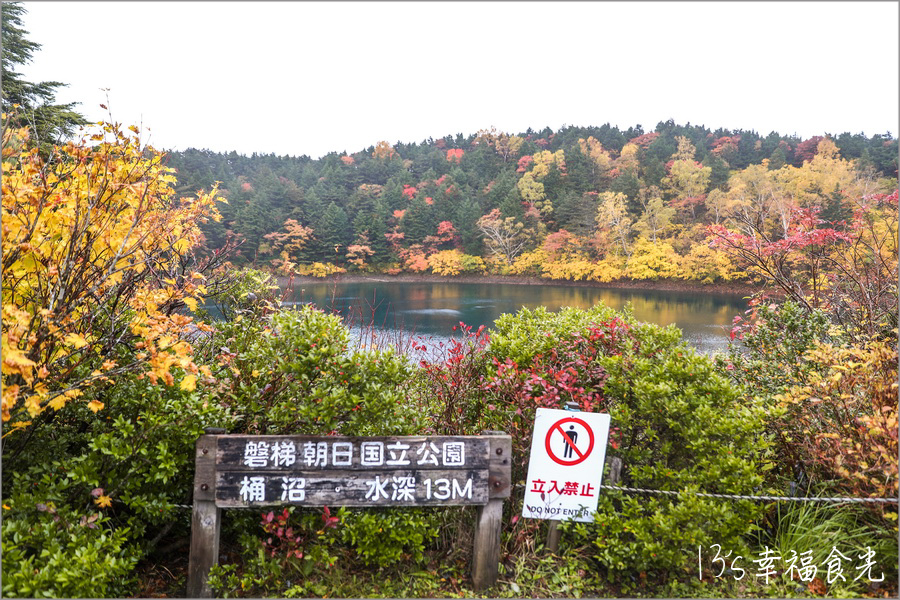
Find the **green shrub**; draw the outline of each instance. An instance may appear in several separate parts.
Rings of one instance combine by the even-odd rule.
[[[360,436],[420,434],[419,414],[407,394],[414,371],[409,361],[390,350],[377,351],[349,350],[349,331],[340,318],[310,306],[258,311],[250,304],[231,321],[219,322],[207,346],[217,384],[210,394],[213,401],[230,407],[236,417],[228,433],[283,435],[290,434],[317,435],[334,434]],[[339,539],[366,564],[386,565],[402,558],[420,560],[426,543],[437,534],[430,514],[416,510],[352,511],[343,509]],[[298,579],[290,572],[322,562],[312,557],[330,555],[333,541],[311,536],[304,541],[303,560],[257,554],[261,543],[257,526],[248,519],[234,519],[224,531],[244,549],[242,565],[218,569],[217,581],[223,594],[230,590],[285,593],[285,582]]]
[[[245,531],[240,534],[241,564],[229,564],[217,565],[212,568],[209,579],[210,586],[223,597],[242,596],[280,596],[296,581],[304,581],[314,574],[331,569],[338,558],[331,552],[337,537],[334,533],[341,519],[331,516],[329,509],[302,509],[295,507],[288,507],[283,509],[261,514],[261,520],[256,519],[262,530],[262,538],[257,531]]]
[[[405,402],[404,388],[411,372],[407,361],[390,351],[348,351],[349,332],[338,316],[326,314],[310,305],[295,309],[282,309],[260,318],[239,315],[234,321],[218,323],[209,347],[214,355],[210,361],[218,364],[213,373],[217,383],[213,395],[215,401],[232,408],[237,420],[229,433],[266,434],[298,433],[314,435],[332,432],[347,435],[395,435],[415,431],[412,408]]]
[[[542,306],[532,310],[524,308],[517,313],[503,314],[495,321],[491,329],[490,346],[491,354],[502,360],[509,359],[521,366],[529,365],[537,355],[543,355],[552,350],[560,340],[569,339],[580,333],[585,333],[592,324],[608,321],[617,316],[617,312],[601,303],[588,310],[565,307],[554,313]],[[629,318],[631,313],[626,309],[622,316]]]
[[[62,507],[57,509],[54,504],[36,503],[24,494],[5,500],[2,530],[3,597],[94,598],[113,597],[128,594],[131,574],[138,559],[137,553],[128,547],[128,528],[110,529],[109,519],[96,512],[87,511],[83,514]]]
[[[636,323],[628,311],[620,315],[602,305],[587,311],[565,309],[555,314],[539,309],[498,318],[490,345],[503,385],[493,386],[498,417],[531,423],[537,406],[563,408],[566,400],[590,397],[597,410],[611,415],[611,433],[607,457],[618,456],[624,461],[620,485],[677,492],[678,496],[633,495],[603,490],[595,523],[570,525],[579,543],[593,546],[595,558],[609,570],[611,578],[618,572],[651,572],[678,577],[687,573],[698,544],[718,543],[741,549],[761,510],[755,503],[697,497],[692,492],[744,494],[755,492],[762,483],[763,461],[770,446],[764,433],[763,409],[743,402],[738,389],[716,369],[714,363],[685,344],[678,328]],[[588,374],[561,391],[558,373],[571,368],[573,373]],[[512,423],[506,430],[522,428]]]
[[[95,414],[82,404],[71,403],[58,412],[52,427],[39,431],[22,455],[10,457],[10,476],[5,476],[4,494],[25,490],[39,498],[72,506],[91,505],[95,497],[90,493],[98,489],[115,503],[109,510],[112,524],[129,527],[129,539],[138,543],[145,534],[154,533],[178,520],[175,504],[188,504],[192,492],[194,443],[205,427],[226,425],[229,420],[227,413],[218,406],[203,399],[199,391],[187,392],[176,386],[152,386],[132,375],[122,375],[108,389],[91,391],[106,404],[103,410]]]
[[[828,341],[830,337],[829,321],[827,315],[818,309],[808,312],[794,302],[787,301],[779,305],[755,301],[747,319],[736,316],[727,353],[716,356],[717,364],[722,372],[727,372],[734,382],[743,387],[751,397],[770,399],[776,394],[804,381],[812,367],[804,355],[820,341]]]
[[[437,520],[433,509],[411,508],[395,509],[391,508],[354,511],[343,508],[339,512],[344,522],[340,530],[343,540],[350,545],[365,564],[384,567],[401,561],[418,563],[423,560],[426,544],[438,536]]]

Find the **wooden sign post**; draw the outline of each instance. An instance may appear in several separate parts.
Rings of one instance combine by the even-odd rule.
[[[387,437],[202,435],[197,442],[191,545],[187,592],[188,597],[213,597],[208,582],[209,571],[218,561],[220,511],[224,508],[250,508],[276,505],[381,507],[474,505],[479,507],[473,554],[472,576],[476,591],[486,590],[496,582],[499,562],[502,501],[511,494],[511,437],[501,432],[484,432],[483,436],[421,436]]]

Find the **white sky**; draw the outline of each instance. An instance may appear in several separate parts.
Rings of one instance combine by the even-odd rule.
[[[380,140],[414,142],[493,127],[512,133],[566,125],[642,125],[647,132],[670,117],[677,123],[810,136],[831,133],[898,134],[898,95],[898,2],[115,2],[25,2],[24,27],[42,48],[22,72],[29,81],[58,80],[69,84],[56,100],[81,102],[80,111],[93,121],[105,118],[106,91],[114,119],[127,125],[141,123],[151,131],[151,144],[161,149],[209,148],[213,150],[320,156],[332,151],[358,152]]]

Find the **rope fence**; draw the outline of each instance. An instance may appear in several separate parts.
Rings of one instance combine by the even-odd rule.
[[[759,501],[784,501],[807,502],[846,503],[891,503],[898,504],[898,498],[870,498],[848,497],[809,497],[754,495],[720,494],[696,492],[688,492],[695,496],[728,499],[737,499]],[[627,487],[621,486],[599,485],[601,489],[634,493],[654,494],[676,496],[684,492]]]

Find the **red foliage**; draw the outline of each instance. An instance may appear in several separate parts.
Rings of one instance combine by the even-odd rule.
[[[427,236],[424,240],[424,245],[432,251],[436,251],[440,249],[444,249],[448,246],[458,246],[459,240],[458,233],[455,227],[451,221],[441,221],[438,226],[436,235]]]
[[[851,237],[845,232],[829,228],[816,228],[825,222],[818,217],[819,207],[794,209],[795,218],[784,238],[772,241],[758,235],[745,235],[741,233],[729,231],[721,225],[711,225],[710,230],[719,238],[712,242],[713,247],[724,245],[728,247],[745,249],[753,252],[763,257],[767,257],[813,246],[824,246],[838,242],[852,242]]]
[[[718,155],[727,155],[738,151],[738,143],[740,142],[741,136],[737,135],[735,136],[724,136],[717,139],[712,143],[711,153]]]
[[[522,173],[526,172],[529,167],[533,161],[533,155],[526,155],[519,158],[517,172]]]
[[[661,135],[657,132],[651,132],[634,138],[628,142],[646,148]]]
[[[795,150],[794,159],[795,165],[799,166],[810,160],[816,155],[818,144],[825,138],[821,136],[815,136],[800,143]]]
[[[448,149],[446,157],[449,162],[454,162],[459,163],[461,159],[464,154],[464,149]]]
[[[291,510],[285,507],[280,513],[270,512],[262,514],[261,525],[264,531],[268,536],[263,543],[264,551],[271,557],[279,555],[285,559],[295,558],[302,559],[304,555],[303,548],[308,541],[308,534],[290,524]],[[323,517],[323,530],[337,528],[340,518],[331,516],[329,508],[324,506]]]
[[[617,316],[608,321],[596,324],[588,329],[586,335],[578,334],[570,340],[562,341],[547,353],[535,355],[531,365],[521,366],[509,359],[502,363],[495,360],[497,373],[489,377],[484,386],[486,390],[503,391],[503,396],[511,392],[514,403],[520,406],[563,408],[568,401],[574,401],[586,412],[608,409],[603,389],[608,376],[605,370],[596,363],[599,356],[619,355],[631,336],[629,324]]]
[[[443,237],[450,236],[449,239],[456,235],[456,230],[454,226],[451,221],[443,221],[439,223],[437,230],[437,235]]]
[[[417,190],[415,187],[408,185],[404,184],[404,188],[402,194],[406,197],[410,199],[414,198],[416,196]]]
[[[432,398],[438,401],[431,404],[440,408],[440,414],[431,414],[429,433],[449,435],[458,435],[480,433],[480,422],[483,411],[479,403],[471,400],[481,396],[480,387],[483,380],[486,362],[486,348],[490,338],[483,325],[473,332],[472,327],[460,322],[453,330],[461,329],[463,339],[453,338],[447,343],[439,342],[437,348],[431,348],[439,354],[437,361],[420,361],[422,373]],[[424,353],[428,351],[426,344],[413,341],[413,349]]]
[[[572,249],[576,246],[578,239],[575,235],[569,232],[565,228],[558,231],[547,235],[543,244],[543,249],[547,251],[551,258],[559,258],[559,255]]]
[[[351,156],[343,156],[342,155],[341,160],[345,165],[352,165],[355,163],[355,159]]]

